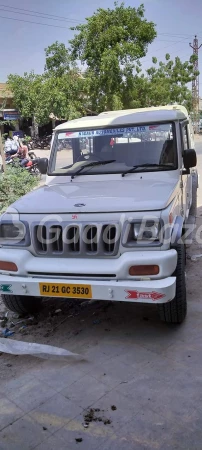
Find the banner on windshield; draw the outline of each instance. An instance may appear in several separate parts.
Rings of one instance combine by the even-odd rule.
[[[89,130],[84,130],[73,132],[75,131],[70,131],[59,133],[58,138],[59,139],[85,138],[89,138],[103,136],[108,136],[133,137],[136,135],[141,135],[145,133],[160,132],[169,132],[173,129],[171,124],[162,124],[160,125],[152,125],[144,126],[116,128],[108,128]]]

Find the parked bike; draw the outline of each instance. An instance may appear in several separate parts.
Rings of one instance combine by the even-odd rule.
[[[40,171],[38,167],[38,163],[40,158],[35,158],[27,160],[26,164],[22,167],[20,166],[20,162],[19,158],[15,158],[7,157],[6,161],[6,165],[10,165],[13,167],[20,167],[25,170],[26,170],[32,175],[36,176],[40,176],[41,175]],[[1,166],[1,172],[3,172],[3,163]]]
[[[40,138],[39,136],[38,136],[32,140],[33,147],[32,148],[32,149],[37,148],[42,149],[46,148],[50,148],[51,141],[52,137],[51,135],[46,135]]]
[[[38,162],[40,158],[35,158],[37,159],[33,159],[28,162],[25,166],[25,170],[27,170],[31,175],[35,176],[39,176],[41,175],[40,171],[38,167]]]

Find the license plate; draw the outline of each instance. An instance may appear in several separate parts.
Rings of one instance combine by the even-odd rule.
[[[40,295],[44,297],[44,296],[57,297],[62,297],[81,298],[92,298],[92,290],[91,285],[74,284],[52,283],[39,283]]]

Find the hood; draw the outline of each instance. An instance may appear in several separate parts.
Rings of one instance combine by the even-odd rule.
[[[33,214],[70,213],[90,213],[95,212],[99,213],[106,212],[153,211],[161,210],[167,207],[174,197],[177,186],[177,181],[172,179],[165,181],[157,181],[153,179],[134,179],[126,180],[126,178],[122,178],[118,180],[97,181],[65,183],[45,185],[35,190],[16,201],[12,206],[20,213]]]

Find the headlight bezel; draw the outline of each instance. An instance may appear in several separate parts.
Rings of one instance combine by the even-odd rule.
[[[131,248],[140,247],[161,247],[163,244],[163,239],[162,232],[164,223],[161,218],[154,218],[148,216],[142,219],[135,219],[126,221],[123,228],[122,239],[122,243],[123,247]],[[153,223],[153,226],[158,226],[158,234],[156,239],[150,237],[142,239],[140,235],[140,238],[138,232],[138,237],[135,240],[134,231],[135,225],[139,230],[143,231],[145,223]],[[145,228],[149,228],[148,226]],[[142,225],[142,230],[141,228]]]
[[[29,225],[26,221],[20,220],[0,220],[0,246],[3,247],[26,247],[30,246],[31,242],[30,236]],[[4,235],[5,231],[3,232],[3,228],[4,226],[8,226],[17,228],[22,231],[20,232],[19,232],[17,236],[9,237],[9,235],[6,236]]]

